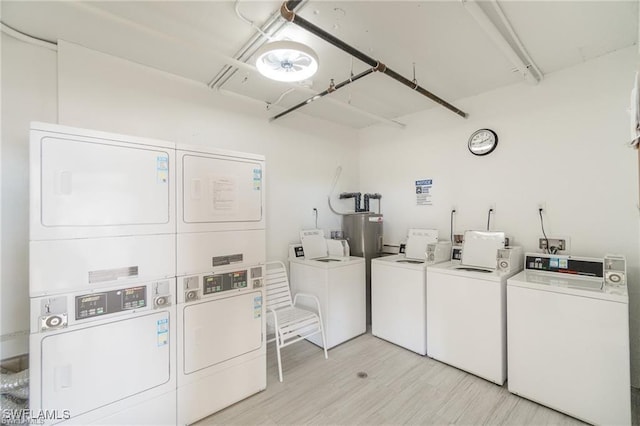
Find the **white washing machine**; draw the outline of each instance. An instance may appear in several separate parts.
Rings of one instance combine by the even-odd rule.
[[[76,424],[174,424],[176,420],[175,391],[176,384],[175,245],[174,143],[43,123],[32,123],[30,135],[30,248],[29,281],[31,302],[30,371],[30,414],[35,422]]]
[[[398,345],[422,355],[426,355],[426,255],[427,245],[438,241],[438,230],[422,230],[410,229],[405,248],[405,254],[394,255],[376,258],[371,260],[371,330],[373,335]],[[450,243],[446,252],[451,253]]]
[[[501,385],[505,382],[507,376],[506,341],[506,280],[520,271],[522,262],[517,259],[521,249],[506,252],[514,259],[503,266],[498,265],[505,247],[505,236],[503,232],[477,231],[465,231],[461,263],[453,261],[432,266],[427,271],[427,355],[431,357]]]
[[[265,161],[263,156],[210,148],[179,145],[177,151],[177,248],[178,346],[177,407],[178,425],[189,424],[201,419],[266,388],[266,326],[264,315],[263,263],[266,259],[264,176]]]
[[[596,259],[540,254],[526,254],[525,271],[509,279],[507,289],[508,323],[509,391],[592,424],[631,425],[628,295],[622,267],[622,274],[605,271],[606,280],[603,279],[603,259]]]
[[[366,332],[366,270],[364,258],[349,256],[346,242],[339,242],[325,239],[322,230],[301,231],[301,244],[290,247],[290,282],[292,294],[300,292],[315,295],[320,303],[327,349],[328,349]],[[302,298],[298,303],[315,311],[315,303]],[[322,347],[322,339],[320,335],[306,337],[311,342]]]
[[[302,292],[315,295],[319,300],[321,308],[327,348],[331,348],[366,332],[366,283],[364,258],[356,257],[349,257],[342,259],[324,259],[318,260],[295,258],[290,260],[290,282],[292,293]],[[322,340],[320,335],[313,335],[306,339],[317,345],[322,347]],[[316,310],[316,305],[309,302],[308,308]],[[298,302],[304,306],[307,302],[304,298]]]
[[[499,271],[475,270],[463,266],[455,262],[447,262],[431,266],[427,270],[427,351],[428,356],[498,384],[502,386],[507,376],[506,339],[506,284],[509,277],[515,275],[518,271]]]

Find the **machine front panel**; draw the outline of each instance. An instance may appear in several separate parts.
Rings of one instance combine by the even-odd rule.
[[[30,241],[29,285],[31,298],[46,294],[56,294],[73,291],[100,288],[111,285],[172,277],[176,275],[176,252],[175,235],[167,234],[127,236],[118,237],[36,241]]]
[[[158,224],[168,224],[170,219],[170,196],[169,181],[170,151],[150,147],[146,148],[75,140],[71,138],[45,137],[41,141],[41,224],[46,227],[72,226],[77,227]]]
[[[182,216],[185,223],[249,222],[260,222],[263,218],[263,188],[262,177],[263,170],[262,163],[255,161],[236,159],[229,159],[192,155],[184,155],[182,159]]]
[[[263,308],[262,291],[254,291],[233,296],[204,302],[191,304],[185,307],[182,311],[184,328],[183,335],[183,367],[184,374],[190,374],[258,349],[262,346],[263,342]]]
[[[123,399],[163,385],[170,381],[170,364],[172,349],[170,330],[170,315],[167,310],[120,321],[112,322],[43,336],[40,347],[31,350],[40,350],[39,363],[39,378],[41,382],[40,393],[41,405],[43,409],[67,409],[75,417]]]

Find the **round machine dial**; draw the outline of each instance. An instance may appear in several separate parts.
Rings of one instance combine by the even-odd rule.
[[[470,136],[468,140],[468,150],[475,155],[481,156],[486,155],[492,152],[496,147],[498,142],[498,138],[496,133],[492,130],[488,129],[479,129]]]

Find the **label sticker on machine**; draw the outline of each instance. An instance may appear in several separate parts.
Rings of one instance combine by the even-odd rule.
[[[262,175],[262,170],[260,169],[253,169],[253,189],[255,190],[259,190],[261,189]]]
[[[165,318],[157,321],[157,345],[160,347],[168,344],[169,338],[169,319]]]
[[[169,160],[167,156],[157,156],[156,166],[157,178],[157,183],[167,183],[168,181]]]
[[[260,318],[262,314],[262,297],[263,296],[259,295],[254,297],[254,319]]]

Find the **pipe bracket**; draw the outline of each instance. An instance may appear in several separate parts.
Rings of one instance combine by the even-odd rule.
[[[383,72],[384,74],[387,68],[385,64],[379,61],[378,60],[375,67],[373,67],[374,72],[375,71]]]
[[[287,8],[286,2],[283,2],[280,9],[281,16],[287,21],[292,23],[295,17],[295,12]]]

